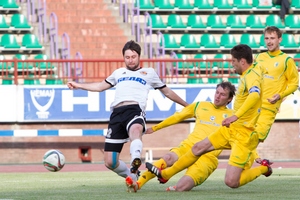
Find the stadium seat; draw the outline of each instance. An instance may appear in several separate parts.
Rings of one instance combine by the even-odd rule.
[[[28,75],[30,76],[24,78],[24,83],[22,84],[27,85],[40,85],[40,80],[36,78],[35,79],[32,75]]]
[[[227,61],[219,62],[221,61],[216,61],[214,62],[213,63],[213,67],[217,67],[219,69],[228,69],[230,67],[230,63]],[[222,59],[224,60],[229,58],[224,54],[216,54],[214,57],[214,59]]]
[[[271,14],[267,16],[266,19],[266,26],[275,26],[279,28],[285,28],[285,27],[280,18],[279,15],[273,14]]]
[[[39,43],[39,42],[37,37],[33,34],[25,34],[22,39],[22,46],[27,48],[31,48],[40,49],[44,47]]]
[[[237,74],[230,74],[229,78],[228,76],[228,81],[232,83],[233,84],[238,84],[239,82],[239,77],[238,79],[239,75]]]
[[[205,48],[218,48],[221,46],[218,44],[217,43],[214,36],[211,34],[203,34],[200,39],[200,45]]]
[[[297,9],[300,9],[300,1],[298,0],[292,0],[291,5],[291,7],[293,7]]]
[[[259,48],[260,46],[256,41],[254,36],[251,34],[249,34],[245,33],[247,34],[242,34],[240,38],[240,44],[246,44],[252,48]]]
[[[197,0],[195,1],[194,2],[194,7],[200,9],[206,9],[210,10],[214,8],[213,7],[209,2],[209,0],[205,0],[199,1],[201,0]]]
[[[214,6],[215,7],[219,9],[231,9],[234,7],[228,3],[228,0],[214,0],[213,2],[215,3],[213,4]]]
[[[248,0],[233,0],[233,6],[239,9],[252,9],[252,7],[253,6],[249,5]]]
[[[21,29],[26,28],[26,29],[30,29],[31,27],[28,23],[27,19],[26,18],[23,14],[20,14],[16,13],[18,14],[13,14],[11,18],[11,26],[15,28]]]
[[[188,17],[187,22],[187,26],[193,28],[206,28],[206,26],[203,22],[200,15],[194,14],[190,14]]]
[[[170,0],[157,0],[159,1],[154,1],[155,8],[156,7],[158,7],[160,9],[174,9],[174,4],[173,6],[170,2]]]
[[[208,16],[207,21],[207,27],[216,28],[226,28],[226,27],[222,21],[222,18],[218,15],[212,14]]]
[[[271,4],[272,5],[266,4],[262,4],[261,5],[260,0],[252,0],[252,6],[257,8],[258,9],[270,9],[274,6]]]
[[[266,45],[264,41],[264,35],[265,34],[261,35],[260,39],[260,43],[259,43],[261,47],[267,48],[266,47]]]
[[[217,76],[220,76],[216,73],[212,73],[211,76],[213,76],[208,78],[208,83],[211,84],[218,84],[222,82],[224,80],[221,78]]]
[[[293,15],[287,15],[285,18],[285,26],[289,27],[290,28],[295,28],[299,29],[300,27],[300,19],[298,15],[297,15],[291,14]]]
[[[295,60],[296,65],[299,69],[300,67],[300,60],[298,61],[299,60]],[[300,53],[294,55],[294,59],[300,59]]]
[[[257,15],[252,14],[248,16],[246,20],[246,26],[252,28],[257,28],[264,29],[265,27],[265,26],[262,22],[260,17]]]
[[[185,69],[185,70],[188,69],[193,69],[193,64],[188,62],[178,62],[178,69],[182,70]],[[186,60],[186,57],[188,57],[184,54],[178,54],[180,53],[176,54],[178,60],[179,59]],[[173,66],[176,67],[177,62],[175,62],[174,61]]]
[[[284,47],[285,48],[299,48],[299,44],[297,44],[296,40],[295,42],[295,37],[291,34],[283,34],[282,37],[282,41],[280,45]]]
[[[47,78],[46,81],[46,85],[63,85],[64,84],[62,80],[60,79],[55,78],[53,79]]]
[[[0,6],[6,9],[19,9],[20,7],[16,2],[16,0],[1,0],[0,2]]]
[[[7,64],[5,61],[5,56],[4,55],[0,55],[0,69],[2,72],[5,71],[10,70],[11,67],[8,65]]]
[[[6,49],[12,49],[14,48],[19,49],[20,47],[20,46],[17,42],[15,35],[11,34],[3,34],[1,38],[1,46],[5,48]]]
[[[35,67],[41,70],[52,69],[56,68],[53,65],[52,66],[50,62],[36,62],[35,65]],[[38,54],[33,58],[36,60],[48,60],[48,59],[47,55],[43,54]]]
[[[17,62],[17,69],[20,70],[25,70],[23,69],[29,70],[33,69],[33,67],[31,63],[27,62]],[[28,60],[28,56],[23,54],[17,54],[13,56],[13,59],[16,59],[21,61]],[[14,61],[12,64],[12,67],[14,67]]]
[[[190,73],[188,78],[187,81],[188,84],[204,84],[204,82],[202,78],[200,77],[195,76],[195,74],[194,73]]]
[[[174,36],[170,34],[163,34],[164,42],[165,48],[180,48],[180,47],[176,40]],[[162,46],[162,42],[161,40],[161,45],[159,46]]]
[[[206,62],[205,60],[207,59],[207,56],[202,54],[196,54],[195,56],[194,54],[194,59],[201,59],[204,61],[198,61],[194,63],[194,65],[198,70],[198,68],[202,69],[206,69],[205,70],[210,67],[210,62]]]
[[[242,28],[242,29],[246,28],[246,27],[245,23],[244,25],[241,19],[238,15],[229,15],[227,18],[227,26],[231,28]]]
[[[189,0],[175,0],[174,6],[177,8],[182,9],[192,9],[195,7],[191,5]]]
[[[167,28],[167,27],[163,21],[161,16],[157,14],[150,14],[151,21],[152,25],[152,28]],[[147,25],[150,26],[150,20],[148,19]]]
[[[188,27],[183,23],[181,16],[177,14],[170,14],[168,17],[167,26],[171,27],[172,28],[184,28]]]
[[[237,45],[234,35],[230,34],[223,34],[220,39],[220,46],[226,48],[231,48],[235,46],[236,45]]]
[[[139,8],[142,9],[150,9],[150,10],[155,8],[154,5],[153,5],[151,0],[139,0]],[[135,7],[137,7],[137,0],[135,2]]]
[[[181,37],[181,41],[180,45],[181,47],[190,48],[200,48],[200,46],[197,42],[194,36],[190,34],[183,34]]]
[[[4,76],[3,74],[1,78],[2,80],[2,85],[10,85],[14,84],[13,77],[11,74],[4,74]]]
[[[10,27],[6,22],[6,20],[3,14],[2,16],[0,13],[0,30],[3,29],[7,29]]]

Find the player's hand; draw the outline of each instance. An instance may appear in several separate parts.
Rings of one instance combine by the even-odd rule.
[[[266,99],[270,102],[268,103],[275,104],[279,99],[280,101],[280,97],[281,98],[279,94],[276,94],[271,98]]]
[[[78,89],[79,88],[79,84],[73,81],[71,81],[67,83],[68,88],[72,90],[73,89]]]
[[[224,126],[229,127],[231,123],[235,122],[235,121],[239,118],[235,115],[232,116],[227,118],[222,121],[222,126]]]
[[[154,132],[152,128],[147,128],[147,129],[145,133],[146,134],[152,134]]]

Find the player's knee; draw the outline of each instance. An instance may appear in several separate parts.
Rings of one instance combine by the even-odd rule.
[[[106,159],[104,160],[105,166],[109,169],[115,169],[118,165],[118,160],[113,158],[111,159]]]
[[[231,179],[225,179],[225,184],[229,187],[235,189],[233,188],[238,188],[239,186],[239,182],[237,181],[235,181]]]

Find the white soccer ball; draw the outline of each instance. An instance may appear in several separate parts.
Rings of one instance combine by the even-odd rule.
[[[43,160],[43,164],[46,169],[52,172],[60,171],[64,166],[65,164],[65,157],[62,153],[61,151],[52,149],[52,150],[47,151],[44,155]]]

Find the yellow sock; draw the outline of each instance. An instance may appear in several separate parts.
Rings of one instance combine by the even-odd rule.
[[[190,151],[189,151],[178,159],[172,166],[164,170],[162,170],[162,176],[163,178],[168,180],[169,179],[176,174],[181,171],[185,169],[197,161],[200,156],[195,156],[192,151],[191,149]]]
[[[144,184],[156,176],[149,171],[147,169],[146,171],[142,173],[137,182],[139,186],[139,189],[141,189]],[[164,169],[167,167],[166,162],[162,159],[159,160],[153,163],[153,165],[159,168]]]
[[[243,170],[242,174],[241,172],[240,182],[240,186],[242,186],[252,181],[258,177],[262,174],[266,173],[268,170],[269,169],[265,166],[259,166],[254,168]]]

